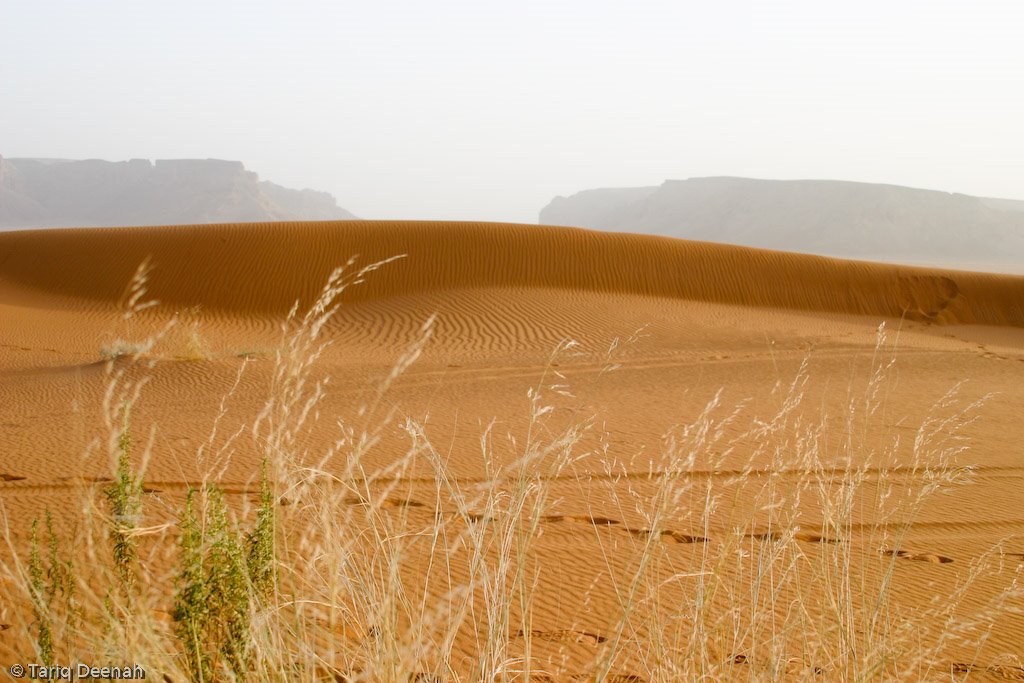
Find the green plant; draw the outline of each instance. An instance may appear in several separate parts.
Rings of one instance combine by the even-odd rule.
[[[184,650],[186,667],[193,680],[203,682],[212,680],[211,659],[206,648],[207,624],[210,618],[210,608],[208,602],[209,588],[206,581],[206,572],[204,566],[203,533],[195,513],[195,489],[189,488],[179,524],[180,528],[178,569],[172,616],[175,622],[175,632]]]
[[[205,531],[209,544],[206,560],[206,584],[211,615],[207,632],[208,642],[216,646],[229,667],[239,676],[243,675],[247,667],[249,651],[249,595],[244,555],[239,536],[229,518],[222,490],[213,484],[207,487],[207,522]]]
[[[274,508],[275,502],[268,475],[268,462],[264,459],[261,468],[260,498],[253,530],[246,535],[247,561],[248,575],[255,595],[264,600],[269,599],[274,592],[276,580],[275,552],[276,517]]]
[[[132,442],[129,429],[129,412],[126,404],[122,404],[120,411],[122,419],[121,428],[117,442],[117,457],[114,482],[103,490],[111,512],[111,526],[109,534],[115,565],[124,593],[129,594],[136,582],[135,570],[138,559],[138,555],[134,533],[138,526],[142,509],[142,483],[133,472],[131,457]]]
[[[38,519],[34,519],[31,526],[30,545],[30,552],[28,565],[29,587],[37,629],[37,644],[39,656],[42,662],[48,666],[54,664],[54,651],[53,630],[51,622],[50,610],[53,594],[52,583],[47,581],[47,573],[44,567],[41,555],[38,534]]]
[[[249,666],[251,652],[250,617],[250,583],[242,540],[230,519],[223,491],[211,483],[204,490],[205,513],[201,518],[196,515],[196,490],[189,489],[180,521],[179,561],[173,612],[176,634],[183,647],[187,668],[194,681],[216,680],[218,670],[226,666],[236,677],[244,678]]]

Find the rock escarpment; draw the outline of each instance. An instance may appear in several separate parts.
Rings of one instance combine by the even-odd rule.
[[[1024,202],[984,198],[889,185],[817,180],[780,181],[721,177],[666,181],[659,187],[589,190],[567,197],[557,197],[540,212],[540,223],[662,235],[683,238],[843,257],[972,268],[982,267],[1005,268],[1024,267]]]
[[[143,159],[115,162],[98,160],[0,159],[0,229],[44,227],[156,225],[204,223],[350,219],[355,217],[338,206],[330,194],[308,190],[295,190],[264,181],[237,161],[180,159],[151,161]]]

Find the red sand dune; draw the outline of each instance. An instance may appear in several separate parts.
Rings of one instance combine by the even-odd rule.
[[[488,287],[536,287],[675,298],[733,304],[888,317],[907,316],[945,322],[1024,326],[1024,278],[875,264],[649,236],[598,233],[578,229],[499,224],[358,221],[336,222],[31,231],[0,234],[0,275],[10,298],[19,289],[82,300],[117,301],[138,264],[150,257],[161,273],[153,282],[151,295],[169,306],[205,306],[245,314],[283,314],[297,298],[308,301],[318,293],[330,270],[357,253],[365,263],[405,253],[409,261],[401,267],[385,269],[351,295],[353,301],[385,298],[411,292]]]
[[[733,505],[754,522],[745,544],[778,540],[748,491],[769,481],[783,488],[802,477],[826,483],[898,438],[905,449],[938,398],[963,379],[965,402],[992,393],[976,420],[963,428],[971,448],[957,456],[959,465],[975,465],[973,483],[933,498],[919,511],[901,548],[874,548],[878,533],[900,529],[899,520],[877,519],[870,497],[846,532],[862,557],[891,563],[894,594],[901,608],[919,608],[955,588],[982,554],[1000,541],[1009,558],[1024,557],[1024,484],[1020,406],[1024,403],[1024,277],[892,266],[660,238],[528,225],[367,221],[0,232],[0,501],[20,547],[31,519],[46,507],[71,520],[75,487],[109,475],[109,459],[86,446],[104,435],[101,407],[107,379],[100,349],[116,340],[144,337],[178,314],[181,322],[151,353],[151,379],[131,417],[136,434],[154,434],[147,474],[154,525],[167,520],[188,486],[209,473],[210,461],[197,458],[224,396],[238,382],[219,432],[227,435],[252,419],[268,396],[278,324],[297,298],[309,305],[332,270],[358,254],[360,265],[404,254],[345,293],[342,311],[325,332],[333,342],[316,367],[331,378],[306,445],[315,454],[337,439],[336,417],[358,426],[381,420],[380,444],[367,458],[367,471],[390,467],[409,439],[394,419],[405,414],[424,419],[455,480],[470,487],[516,455],[500,438],[491,464],[481,459],[480,432],[493,419],[499,433],[523,437],[528,389],[541,387],[554,409],[544,430],[594,416],[599,427],[585,436],[570,471],[546,479],[553,506],[541,521],[536,549],[540,570],[534,608],[535,655],[570,673],[582,671],[606,641],[625,578],[647,536],[637,505],[649,491],[652,471],[666,466],[664,434],[693,419],[720,390],[726,407],[750,398],[741,421],[722,429],[737,444],[716,462],[697,460],[690,475],[708,486],[736,487]],[[779,411],[781,393],[809,357],[809,377],[799,415],[808,423],[827,413],[829,458],[851,433],[843,417],[877,364],[876,331],[882,321],[897,335],[896,368],[871,427],[854,432],[863,442],[853,461],[777,471],[741,426]],[[692,562],[730,538],[734,518],[715,519],[697,529],[684,506],[660,536],[666,554],[662,570],[692,577]],[[950,664],[969,662],[979,671],[1007,664],[1003,654],[1021,654],[1024,626],[1017,616],[996,621],[983,651],[952,650]],[[430,523],[437,495],[430,463],[418,460],[398,478],[402,496],[390,502],[414,523]],[[219,477],[231,497],[244,498],[259,467],[260,455],[243,440]],[[811,559],[838,547],[817,525],[823,510],[807,496],[793,543]],[[418,361],[379,398],[375,389],[430,315],[436,315],[434,334]],[[128,322],[119,316],[126,285],[147,258],[153,266],[146,295],[161,304]],[[1005,586],[1018,565],[1012,560],[981,576],[962,609],[979,609]],[[868,491],[882,477],[912,480],[912,462],[868,468]],[[24,631],[0,629],[0,660],[24,647]],[[644,663],[644,645],[633,643],[621,663],[623,675]],[[553,347],[569,336],[581,346],[552,360]],[[690,577],[664,606],[692,598]],[[784,456],[799,447],[798,441],[781,441]],[[740,483],[733,482],[748,464],[756,471]],[[558,394],[548,385],[565,382],[572,393]],[[642,335],[607,352],[646,324]],[[474,640],[468,637],[458,647],[471,654]],[[0,615],[15,610],[0,597]]]

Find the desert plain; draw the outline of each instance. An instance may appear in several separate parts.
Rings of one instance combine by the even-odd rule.
[[[185,495],[217,485],[235,525],[252,526],[266,470],[276,518],[276,590],[251,602],[245,680],[1004,680],[1024,677],[1024,277],[885,265],[653,237],[531,225],[360,221],[0,232],[0,522],[4,528],[0,658],[5,665],[39,659],[39,622],[53,627],[56,658],[138,660],[172,681],[192,676],[175,624],[175,592],[182,586],[179,537]],[[129,589],[111,579],[107,499],[125,429],[142,505],[127,534],[139,548]],[[39,540],[48,511],[61,556],[75,564],[78,622],[68,627],[61,595],[41,602],[28,587],[34,519]],[[335,268],[347,264],[337,298],[303,322]],[[208,664],[218,679],[239,675],[222,651]]]

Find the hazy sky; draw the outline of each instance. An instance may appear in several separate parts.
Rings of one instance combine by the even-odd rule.
[[[863,180],[1024,199],[1024,2],[979,0],[604,2],[592,0],[287,2],[47,0],[0,0],[0,155],[107,159],[192,157],[237,159],[275,183],[331,191],[342,206],[363,217],[436,218],[536,221],[538,210],[554,196],[594,187],[649,185],[671,178],[712,175]]]

